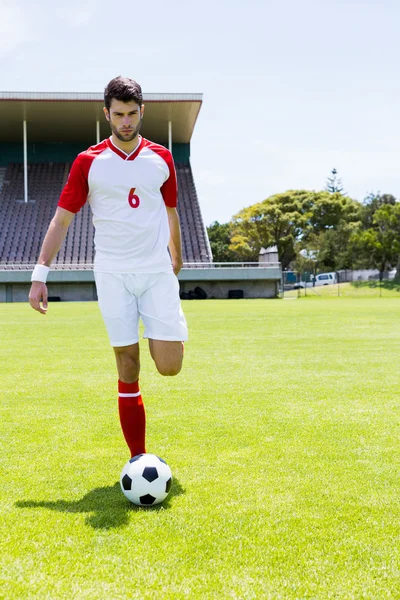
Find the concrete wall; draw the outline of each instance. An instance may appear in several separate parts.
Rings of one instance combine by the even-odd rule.
[[[94,283],[48,283],[48,289],[49,297],[60,297],[61,301],[90,301],[97,300],[96,288]],[[0,302],[27,302],[30,288],[30,284],[16,283],[0,284]]]
[[[250,281],[217,281],[181,282],[180,287],[181,291],[188,292],[198,286],[202,288],[207,294],[208,298],[227,299],[229,290],[243,290],[244,294],[244,298],[273,298],[277,296],[277,285],[275,282],[263,281]],[[48,284],[49,297],[53,296],[60,297],[61,301],[90,301],[97,300],[97,295],[95,285],[90,283],[62,283],[58,284]],[[9,283],[7,284],[0,284],[0,302],[27,302],[30,286],[30,284],[16,283]]]
[[[207,294],[208,298],[227,299],[229,290],[243,290],[244,294],[244,298],[272,298],[277,297],[278,293],[277,282],[261,280],[244,280],[228,281],[225,280],[221,281],[188,281],[180,282],[180,286],[181,292],[189,292],[198,286],[204,290]]]
[[[281,271],[279,267],[263,268],[255,268],[236,267],[232,268],[210,268],[182,269],[179,275],[179,280],[182,291],[188,292],[198,286],[205,290],[209,298],[228,298],[229,290],[243,290],[245,298],[273,298],[278,296],[278,286],[281,279]],[[52,270],[49,275],[48,282],[48,288],[49,296],[59,296],[62,301],[90,301],[97,300],[93,271],[89,270],[66,270]],[[0,271],[0,302],[26,302],[29,294],[31,271],[27,270]]]

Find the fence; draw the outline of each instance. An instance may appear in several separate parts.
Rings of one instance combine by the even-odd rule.
[[[266,270],[279,269],[281,264],[277,262],[262,263],[256,262],[225,262],[221,263],[203,262],[186,262],[182,264],[184,269],[191,269],[230,268],[234,269],[241,268],[246,268]],[[52,265],[52,270],[93,270],[93,264],[84,262],[80,263],[71,263],[67,264],[54,262]],[[20,270],[25,271],[32,271],[35,265],[34,263],[12,263],[0,262],[0,271],[16,271]]]
[[[400,279],[388,278],[389,273],[381,282],[379,279],[379,273],[371,275],[365,274],[370,279],[360,279],[358,272],[348,271],[340,271],[336,273],[336,282],[328,285],[314,285],[310,273],[290,272],[283,272],[280,294],[282,298],[289,299],[337,297],[352,297],[356,298],[367,297],[389,297],[400,298]]]

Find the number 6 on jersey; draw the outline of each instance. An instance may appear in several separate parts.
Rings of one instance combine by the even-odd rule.
[[[138,196],[135,193],[135,189],[137,188],[131,188],[130,193],[129,191],[128,201],[131,208],[138,208],[140,204],[140,200]]]

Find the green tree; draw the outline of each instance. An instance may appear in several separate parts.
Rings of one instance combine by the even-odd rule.
[[[396,199],[393,195],[389,194],[369,194],[365,199],[363,204],[362,213],[362,224],[364,229],[369,229],[367,228],[373,227],[373,221],[374,215],[378,209],[387,204],[394,206],[396,203]]]
[[[330,193],[338,193],[344,195],[348,194],[344,190],[341,180],[337,175],[337,171],[334,167],[331,172],[331,176],[327,178],[327,183],[325,189],[327,191]]]
[[[217,221],[214,221],[207,229],[214,262],[235,262],[240,260],[235,252],[234,252],[229,248],[231,240],[230,227],[230,223],[221,224]]]
[[[310,251],[314,251],[318,257],[318,262],[317,266],[319,271],[337,271],[343,269],[350,269],[353,265],[353,255],[351,249],[350,239],[354,232],[359,230],[359,222],[346,222],[344,219],[336,228],[328,229],[308,236],[306,241],[300,241],[296,247],[298,254],[296,261],[295,268],[300,271],[300,266],[303,262],[299,257],[299,253],[303,249]]]
[[[241,210],[233,219],[232,226],[231,249],[241,254],[242,260],[257,260],[261,247],[277,246],[279,259],[284,270],[297,258],[300,249],[324,249],[324,260],[333,263],[339,244],[347,243],[349,235],[344,224],[358,222],[360,218],[360,204],[353,200],[338,193],[332,194],[326,191],[318,192],[299,190],[291,190],[268,198],[262,202]],[[333,245],[334,233],[327,232],[340,230],[340,236]],[[328,256],[330,248],[330,259]]]
[[[361,218],[361,207],[360,203],[350,198],[339,193],[330,193],[326,191],[309,194],[304,209],[308,216],[307,221],[307,227],[304,233],[306,235],[314,234],[330,230],[335,230],[344,222],[359,222]]]
[[[306,222],[303,206],[310,192],[294,190],[272,196],[262,202],[243,209],[233,217],[232,224],[231,250],[241,255],[242,260],[258,260],[260,249],[276,245],[278,249],[278,256],[284,270],[296,256],[295,243],[302,233]]]
[[[307,206],[307,226],[302,237],[297,246],[297,254],[303,249],[314,250],[318,255],[318,270],[338,271],[336,270],[351,268],[352,264],[352,255],[349,248],[349,241],[354,231],[358,230],[361,222],[361,215],[362,207],[360,203],[350,198],[337,193],[329,193],[325,191],[310,196],[312,203]]]
[[[400,253],[400,203],[395,202],[394,205],[391,201],[382,204],[374,213],[372,217],[371,227],[355,232],[351,239],[353,251],[358,257],[359,266],[378,269],[380,280],[382,280],[384,272],[390,267],[395,265],[398,261]]]

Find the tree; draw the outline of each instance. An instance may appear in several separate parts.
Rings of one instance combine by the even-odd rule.
[[[353,248],[359,257],[360,266],[373,267],[379,269],[379,277],[382,281],[385,270],[397,263],[400,253],[400,203],[385,202],[374,213],[372,219],[371,227],[365,229],[361,229],[352,236],[351,240]]]
[[[309,196],[310,203],[307,207],[307,226],[296,248],[298,252],[305,248],[318,252],[319,268],[334,271],[341,269],[352,268],[352,256],[349,250],[349,240],[354,231],[358,229],[361,221],[361,212],[362,208],[359,202],[338,193],[331,193],[324,191]]]
[[[327,229],[307,236],[306,240],[300,240],[296,248],[299,254],[304,247],[309,251],[315,252],[318,257],[318,271],[337,271],[343,269],[350,269],[353,265],[353,256],[349,242],[354,231],[358,231],[359,226],[359,222],[348,222],[343,219],[335,228]],[[300,265],[303,261],[296,259],[296,269],[300,269]]]
[[[307,249],[303,248],[298,252],[296,260],[294,264],[295,270],[301,273],[304,281],[308,283],[311,279],[309,277],[312,273],[314,284],[319,262],[319,250],[313,248],[311,249]]]
[[[343,188],[341,180],[337,175],[337,171],[334,167],[331,172],[331,177],[327,177],[327,184],[325,188],[325,190],[329,192],[330,193],[338,193],[344,195],[348,194],[346,193],[348,192],[344,192],[344,188]]]
[[[307,202],[304,206],[304,210],[308,213],[307,228],[304,234],[313,234],[329,230],[336,229],[343,221],[350,222],[360,221],[361,217],[361,205],[356,201],[339,193],[330,193],[326,191],[310,194],[307,198]]]
[[[311,192],[294,190],[272,196],[262,202],[243,209],[233,217],[232,224],[231,250],[241,255],[243,260],[257,260],[261,247],[267,248],[274,245],[278,247],[278,256],[284,270],[296,256],[295,247],[295,242],[301,236],[306,222],[303,207],[307,197]]]
[[[362,226],[366,229],[373,227],[373,221],[374,215],[377,210],[383,206],[388,204],[394,206],[396,203],[396,199],[393,195],[389,194],[380,194],[379,192],[376,194],[369,194],[365,199],[363,203],[362,216]]]
[[[231,250],[229,248],[231,240],[230,227],[230,223],[221,224],[217,221],[214,221],[207,229],[214,262],[234,262],[240,260],[237,255]]]
[[[328,246],[331,253],[329,260],[333,263],[338,243],[346,244],[355,223],[360,221],[360,203],[338,193],[332,194],[326,191],[318,192],[299,190],[291,190],[268,198],[262,202],[244,209],[234,216],[232,224],[231,250],[241,254],[243,260],[256,260],[261,247],[277,246],[279,259],[284,270],[295,259],[301,249],[313,249],[320,250],[324,240],[324,259],[328,264]],[[340,238],[333,244],[335,230],[340,231]],[[346,223],[350,223],[348,231],[346,228]]]

